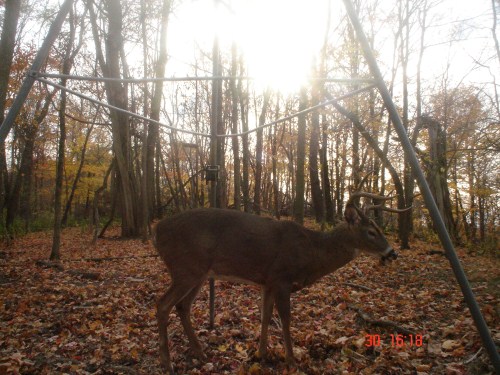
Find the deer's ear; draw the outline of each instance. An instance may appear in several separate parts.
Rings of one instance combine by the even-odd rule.
[[[356,225],[360,223],[361,219],[356,209],[353,204],[347,204],[344,213],[344,217],[346,221],[349,225]]]

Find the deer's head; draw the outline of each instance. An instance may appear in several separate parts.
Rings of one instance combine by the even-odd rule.
[[[384,197],[368,193],[356,193],[351,195],[344,212],[345,219],[351,229],[356,232],[358,242],[359,250],[363,251],[370,255],[377,257],[383,262],[387,260],[392,260],[397,258],[397,254],[389,243],[380,227],[371,219],[366,214],[367,210],[381,207],[385,211],[400,212],[400,210],[388,209],[382,206],[371,206],[362,211],[354,202],[354,199],[363,196],[384,201],[392,198]]]

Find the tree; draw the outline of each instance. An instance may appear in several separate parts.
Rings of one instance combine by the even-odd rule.
[[[233,173],[234,185],[234,191],[233,195],[234,199],[234,206],[236,210],[241,210],[241,169],[240,156],[239,137],[232,137],[233,161],[234,169]],[[231,113],[232,133],[234,134],[238,133],[238,117],[239,113],[238,108],[238,99],[239,95],[238,91],[238,87],[241,88],[241,84],[237,86],[235,78],[230,81],[231,105]],[[232,48],[231,75],[236,78],[238,68],[237,47],[236,43],[233,43]]]
[[[456,226],[453,218],[450,194],[448,187],[448,174],[447,147],[447,139],[446,134],[442,126],[439,122],[424,116],[421,120],[422,126],[428,130],[429,140],[429,152],[425,161],[426,167],[426,178],[441,215],[446,226],[448,232],[455,243],[459,242]]]
[[[66,91],[62,90],[61,95],[59,111],[59,139],[56,174],[54,205],[54,224],[52,250],[50,256],[51,261],[60,259],[60,245],[62,204],[61,200],[62,196],[62,190],[65,161],[66,137],[66,116],[67,96]],[[71,71],[74,59],[81,47],[83,39],[81,37],[79,45],[73,46],[76,34],[75,19],[74,11],[70,11],[69,20],[69,30],[68,37],[66,41],[66,45],[63,52],[61,73],[64,75],[69,75]],[[67,79],[62,77],[61,82],[61,86],[66,87]]]
[[[2,60],[0,64],[0,124],[3,123],[6,100],[8,91],[9,77],[13,60],[16,37],[17,26],[20,15],[21,0],[6,0],[2,31],[0,39],[0,56],[2,56]],[[5,150],[5,144],[3,141],[0,145],[0,206],[4,208],[5,198],[9,191],[7,166]]]
[[[115,192],[119,196],[122,224],[122,235],[127,237],[139,235],[139,221],[140,213],[138,207],[139,202],[136,178],[132,164],[128,115],[116,110],[111,110],[111,118],[114,156],[116,160],[117,184]],[[118,78],[122,76],[120,70],[120,59],[123,66],[127,66],[122,55],[123,47],[122,24],[123,16],[120,0],[105,1],[108,28],[105,36],[106,58],[105,58],[98,30],[97,19],[93,5],[90,1],[88,5],[98,61],[104,76],[111,78]],[[105,86],[108,102],[115,107],[126,110],[128,106],[127,99],[127,86],[117,81],[106,81]]]
[[[296,187],[294,201],[293,217],[296,222],[302,224],[304,220],[305,190],[305,171],[306,137],[306,114],[299,114],[297,124],[298,128],[297,135],[297,152],[296,173],[296,177],[295,181]],[[300,92],[299,112],[305,110],[308,105],[308,98],[306,89],[303,87]]]
[[[321,223],[325,221],[325,203],[319,177],[318,163],[320,128],[320,118],[318,110],[312,112],[311,116],[310,127],[309,158],[309,176],[311,187],[311,194],[316,222]],[[319,79],[313,85],[311,99],[311,105],[314,106],[319,104],[321,91],[319,86]]]
[[[151,214],[155,213],[154,216],[159,217],[161,204],[160,198],[159,163],[158,153],[161,152],[160,146],[159,129],[158,125],[152,122],[148,124],[147,147],[147,156],[145,175],[145,181],[147,185],[147,189],[149,212]],[[158,57],[155,64],[155,77],[159,78],[164,77],[168,57],[167,54],[167,43],[168,21],[170,16],[172,4],[172,0],[163,0],[161,11],[161,21]],[[161,104],[163,92],[163,81],[159,80],[154,83],[153,94],[150,115],[152,120],[160,121]],[[156,158],[156,166],[155,163],[155,156]]]
[[[254,195],[253,210],[256,214],[260,215],[261,211],[261,203],[262,181],[262,171],[263,167],[262,164],[263,142],[263,129],[259,128],[257,131],[256,150],[255,173],[255,179]],[[266,113],[268,109],[270,98],[270,90],[265,90],[263,97],[263,101],[261,111],[259,118],[259,127],[265,124],[266,120]]]

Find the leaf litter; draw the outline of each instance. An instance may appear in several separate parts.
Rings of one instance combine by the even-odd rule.
[[[216,281],[216,305],[215,328],[210,331],[208,323],[208,287],[204,286],[193,306],[192,319],[207,358],[204,364],[190,357],[187,340],[177,316],[172,313],[169,329],[171,356],[177,373],[184,374],[487,374],[494,373],[449,264],[444,256],[429,253],[435,245],[415,241],[411,250],[400,251],[398,260],[385,266],[379,265],[376,260],[362,256],[340,270],[292,296],[292,335],[297,366],[288,368],[284,363],[284,351],[279,319],[275,313],[269,332],[269,357],[261,362],[256,356],[260,328],[259,289],[253,286]],[[51,232],[30,234],[0,249],[0,374],[162,374],[158,356],[158,337],[156,321],[156,300],[168,287],[170,277],[151,244],[135,240],[120,240],[116,236],[99,240],[96,246],[92,245],[88,233],[72,228],[63,231],[61,251],[63,259],[56,267],[46,260],[50,252],[52,237]],[[459,248],[459,255],[495,342],[500,342],[499,306],[500,262],[497,258],[474,256]],[[403,346],[396,345],[397,334],[404,342]],[[375,345],[368,340],[377,336],[380,341]],[[412,337],[401,332],[413,332]],[[419,335],[421,342],[413,341]]]

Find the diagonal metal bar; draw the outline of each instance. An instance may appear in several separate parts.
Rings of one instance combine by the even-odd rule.
[[[448,232],[424,175],[395,105],[388,89],[384,81],[376,60],[353,5],[351,0],[344,0],[345,7],[355,30],[371,72],[377,83],[378,88],[387,109],[390,115],[396,131],[402,144],[410,163],[426,205],[428,209],[454,273],[470,311],[485,347],[496,372],[500,374],[500,358],[495,344],[481,312],[469,283],[467,279]]]
[[[0,127],[0,143],[4,142],[30,91],[35,79],[32,72],[38,72],[47,58],[51,48],[60,31],[63,23],[67,15],[73,4],[73,0],[66,0],[61,7],[48,32],[46,37],[36,55],[32,64],[30,72],[26,77],[4,121]]]

